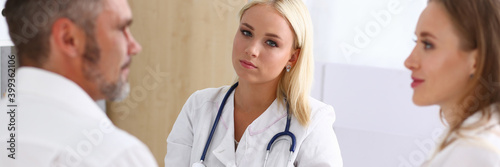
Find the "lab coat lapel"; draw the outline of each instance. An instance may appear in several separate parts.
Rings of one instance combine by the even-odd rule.
[[[258,135],[259,134],[264,132],[272,127],[281,120],[286,117],[286,106],[282,105],[279,105],[277,100],[275,100],[266,110],[266,111],[253,122],[249,125],[248,130],[250,136]],[[284,131],[285,127],[285,126],[281,127]]]
[[[212,152],[218,160],[226,166],[235,166],[235,156],[234,133],[234,121],[233,117],[234,113],[234,90],[226,102],[226,105],[223,110],[223,115],[222,113],[221,120],[222,126],[219,125],[220,128],[224,128],[225,133],[224,136],[220,142],[215,148]]]
[[[237,163],[239,165],[253,166],[248,164],[249,163],[255,165],[255,164],[259,165],[263,164],[265,150],[268,143],[272,137],[268,134],[274,135],[276,133],[263,133],[267,131],[278,132],[284,131],[285,127],[286,121],[286,106],[279,106],[276,99],[260,116],[249,125],[245,132],[240,141],[239,147],[236,153]],[[251,163],[247,161],[252,161]]]

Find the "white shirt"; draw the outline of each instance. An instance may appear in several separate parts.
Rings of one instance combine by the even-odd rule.
[[[234,90],[226,102],[223,112],[205,159],[204,164],[208,167],[233,166],[250,167],[263,166],[267,146],[272,137],[278,133],[284,131],[286,123],[286,107],[278,104],[276,100],[271,104],[267,110],[249,125],[240,139],[237,150],[235,149],[234,134]],[[177,119],[167,140],[167,154],[165,158],[165,166],[180,167],[187,167],[200,160],[202,154],[220,105],[229,87],[225,86],[220,88],[211,88],[195,92],[187,101]],[[341,167],[343,164],[339,147],[335,133],[332,127],[335,120],[335,114],[332,107],[310,97],[311,115],[311,121],[308,127],[303,127],[293,116],[290,126],[290,130],[296,137],[296,149],[292,157],[295,166],[304,167]],[[272,167],[286,166],[289,154],[289,142],[277,142],[272,149],[267,166]]]
[[[0,167],[67,167],[71,166],[86,167],[157,167],[156,162],[148,148],[135,137],[115,127],[106,115],[83,89],[70,80],[57,74],[36,68],[23,67],[18,69],[16,85],[17,93],[16,98],[17,110],[15,114],[15,159],[8,158],[10,144],[5,141],[11,140],[7,126],[10,122],[10,115],[6,114],[8,103],[5,98],[1,100],[0,125]]]
[[[465,129],[461,130],[462,137],[457,137],[456,133],[451,135],[452,138],[456,138],[456,140],[439,152],[434,153],[434,156],[431,156],[431,159],[424,163],[423,167],[500,167],[500,114],[496,113],[497,111],[493,105],[494,112],[491,119],[485,124],[472,129]],[[463,125],[465,127],[472,125],[481,119],[482,114],[478,112],[466,119]],[[446,133],[442,134],[446,136]]]

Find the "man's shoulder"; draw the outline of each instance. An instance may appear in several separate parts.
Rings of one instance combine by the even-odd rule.
[[[118,159],[123,159],[123,157],[133,157],[138,156],[147,158],[151,154],[149,150],[139,139],[123,130],[118,128],[106,117],[100,120],[86,118],[76,119],[72,118],[62,119],[54,115],[48,116],[49,115],[31,119],[24,116],[15,123],[19,130],[16,135],[16,157],[32,157],[27,161],[43,164],[55,163],[56,164],[84,164],[91,166],[98,164],[111,163]],[[139,154],[148,154],[146,155],[137,155]],[[52,119],[48,118],[56,117]]]

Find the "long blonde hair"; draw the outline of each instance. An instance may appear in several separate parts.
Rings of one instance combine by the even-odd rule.
[[[245,12],[250,8],[256,5],[269,5],[279,12],[288,22],[292,28],[295,34],[294,41],[294,49],[301,49],[295,66],[287,73],[284,68],[282,76],[278,84],[277,95],[278,102],[282,102],[285,96],[289,105],[291,114],[296,117],[300,124],[304,126],[307,126],[310,120],[311,111],[309,103],[309,98],[313,77],[314,64],[313,53],[313,30],[311,18],[307,8],[301,0],[255,0],[245,5],[239,12],[240,20]]]

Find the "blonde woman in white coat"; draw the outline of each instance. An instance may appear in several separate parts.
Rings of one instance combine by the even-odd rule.
[[[271,167],[290,166],[301,166],[305,167],[320,166],[342,167],[342,161],[335,133],[332,126],[335,120],[335,115],[332,107],[314,99],[309,96],[313,73],[312,36],[312,24],[306,7],[301,0],[256,0],[246,5],[240,12],[240,24],[234,39],[232,59],[233,66],[239,78],[238,85],[234,85],[234,91],[229,91],[230,87],[211,88],[195,92],[187,101],[177,119],[167,141],[167,154],[165,158],[165,166],[207,166],[211,167],[222,166],[267,166]],[[290,153],[291,136],[283,136],[274,142],[266,163],[266,151],[268,144],[275,135],[286,130],[288,114],[290,116],[289,131],[295,135],[295,145],[294,152]],[[220,106],[224,107],[212,134],[213,128]],[[223,102],[227,93],[227,101]],[[213,136],[209,142],[209,136]]]
[[[418,38],[416,47],[405,62],[406,67],[412,71],[413,81],[412,86],[414,90],[413,100],[416,105],[439,105],[441,109],[441,114],[449,129],[443,134],[442,139],[423,166],[434,167],[500,167],[500,112],[499,108],[500,94],[500,4],[500,0],[430,0],[428,5],[421,15],[415,32]]]

